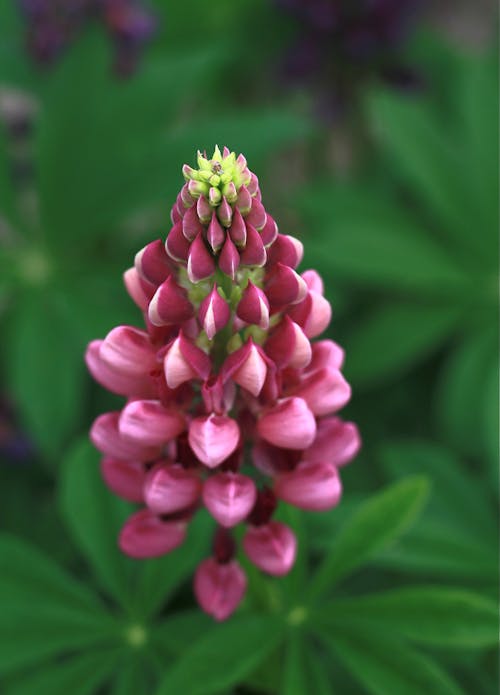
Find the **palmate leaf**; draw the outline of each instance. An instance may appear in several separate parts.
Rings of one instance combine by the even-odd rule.
[[[152,643],[155,649],[161,654],[163,659],[165,654],[176,658],[182,655],[192,644],[198,640],[200,636],[210,631],[213,626],[213,622],[211,618],[197,608],[193,610],[180,613],[174,613],[154,628],[152,635]]]
[[[155,695],[169,695],[173,693],[182,693],[186,695],[209,695],[217,693],[238,683],[248,674],[255,669],[264,658],[277,646],[284,634],[284,622],[271,616],[262,617],[255,615],[235,617],[228,622],[212,628],[191,645],[173,665],[162,681]]]
[[[317,695],[334,695],[335,689],[333,682],[324,662],[313,648],[308,648],[306,655],[306,659],[308,666],[308,670],[311,686],[309,690]]]
[[[132,592],[131,583],[133,562],[123,555],[117,546],[117,537],[122,524],[131,511],[131,506],[116,497],[105,485],[100,475],[99,469],[100,455],[86,439],[77,443],[68,455],[61,474],[59,495],[61,511],[74,540],[88,560],[103,587],[126,608],[129,604]]]
[[[382,639],[378,632],[356,631],[343,625],[343,630],[333,635],[319,631],[318,635],[336,657],[341,660],[365,691],[374,695],[385,695],[389,693],[409,695],[465,695],[461,688],[442,670],[434,660],[416,651],[399,640],[388,638]]]
[[[359,508],[340,530],[336,536],[326,557],[311,580],[307,592],[309,600],[315,599],[345,577],[392,543],[412,525],[420,512],[428,496],[429,486],[426,478],[414,476],[393,485],[372,497]]]
[[[301,631],[297,629],[289,630],[285,646],[285,656],[282,685],[280,692],[284,695],[303,695],[307,692],[308,686],[308,674],[306,670],[305,656],[306,652],[306,641],[305,637]]]
[[[366,629],[379,632],[382,637],[399,634],[423,644],[445,647],[472,648],[478,649],[493,646],[498,642],[498,619],[497,610],[494,602],[470,591],[439,586],[420,586],[404,588],[367,596],[338,600],[322,606],[313,616],[316,623],[322,625],[336,625],[340,633],[346,624],[363,634]]]

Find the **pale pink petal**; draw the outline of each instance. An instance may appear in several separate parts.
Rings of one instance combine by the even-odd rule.
[[[143,490],[145,475],[145,469],[142,463],[131,461],[125,461],[109,457],[104,457],[101,462],[101,474],[108,487],[118,496],[130,502],[138,503],[144,501]]]
[[[90,434],[90,438],[95,447],[105,455],[115,458],[130,461],[148,461],[153,460],[159,457],[161,453],[160,447],[154,446],[147,446],[124,438],[119,431],[118,426],[120,412],[110,412],[99,416],[94,422],[91,428]]]
[[[205,481],[203,489],[203,501],[210,514],[224,527],[233,527],[248,516],[254,505],[257,493],[255,485],[252,479],[239,473],[223,472],[210,477]]]
[[[170,552],[182,544],[186,536],[186,523],[182,521],[165,521],[155,515],[148,509],[144,509],[135,513],[127,520],[120,533],[119,540],[119,547],[125,554],[137,559],[142,559],[162,556]]]
[[[359,451],[361,446],[361,440],[358,429],[354,423],[350,422],[346,422],[337,417],[320,419],[318,425],[316,438],[311,446],[303,454],[304,459],[311,463],[316,463],[327,462],[337,466],[343,466],[353,459]]]
[[[276,446],[291,449],[304,449],[310,446],[314,440],[316,433],[316,424],[314,416],[303,398],[292,397],[283,399],[275,406],[266,412],[258,421],[257,430],[260,436],[267,441]]]
[[[294,533],[288,526],[276,521],[271,521],[263,526],[249,526],[242,543],[244,551],[253,564],[261,570],[273,576],[282,576],[288,573],[292,568],[296,558],[297,544]]]
[[[342,489],[341,483],[336,467],[328,463],[313,463],[305,462],[298,465],[295,470],[278,475],[275,480],[274,491],[279,498],[288,503],[305,510],[318,511],[326,510],[335,506],[340,500]]]
[[[170,514],[191,507],[199,498],[202,485],[198,472],[194,469],[187,469],[179,464],[172,464],[158,463],[147,473],[144,485],[144,500],[151,511],[157,514]]]
[[[247,583],[245,574],[239,564],[234,560],[227,563],[219,563],[213,558],[208,558],[199,565],[196,571],[194,581],[194,592],[200,607],[217,621],[222,621],[228,618],[237,608],[244,596]]]
[[[324,368],[314,372],[305,378],[301,384],[294,391],[295,395],[304,399],[312,412],[318,416],[329,414],[335,412],[347,404],[351,395],[351,389],[339,370]]]
[[[232,454],[238,445],[240,437],[240,431],[237,423],[228,416],[211,415],[196,418],[190,423],[188,440],[192,449],[200,461],[211,468],[216,467]]]
[[[102,359],[101,354],[101,348],[104,341],[97,340],[90,343],[87,348],[85,356],[85,360],[88,368],[95,380],[108,390],[116,394],[125,396],[146,397],[150,397],[155,395],[155,386],[148,373],[142,374],[132,374],[128,372],[121,371]]]
[[[172,409],[168,410],[158,400],[136,400],[127,404],[121,414],[119,421],[119,430],[124,439],[130,440],[148,446],[162,446],[179,435],[185,428],[185,418],[181,413]]]

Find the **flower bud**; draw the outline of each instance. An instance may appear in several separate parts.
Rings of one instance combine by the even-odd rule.
[[[207,230],[207,240],[214,253],[218,252],[222,246],[225,240],[226,235],[224,230],[221,226],[218,220],[215,212],[214,212]]]
[[[153,325],[157,326],[181,324],[191,318],[194,314],[194,309],[187,296],[187,292],[176,283],[174,279],[170,276],[159,286],[149,305],[148,312],[149,319]]]
[[[240,263],[243,265],[255,266],[262,267],[266,262],[267,254],[261,237],[257,230],[250,224],[246,222],[246,227],[247,237],[245,247],[242,251],[240,259]]]
[[[233,527],[247,517],[254,505],[257,494],[256,488],[252,479],[239,473],[227,472],[222,472],[208,478],[205,482],[203,488],[203,501],[206,507],[215,520],[224,527]]]
[[[338,417],[322,418],[317,425],[317,435],[313,443],[303,454],[304,461],[311,463],[316,463],[327,462],[335,466],[343,466],[353,459],[357,454],[361,446],[361,439],[357,428],[355,424],[351,422],[345,422]]]
[[[326,328],[330,322],[332,313],[330,303],[323,296],[310,289],[304,300],[288,309],[288,313],[291,318],[303,328],[304,332],[308,338],[314,338],[321,334]]]
[[[156,289],[156,286],[140,277],[135,267],[133,267],[124,272],[123,278],[126,289],[129,295],[135,303],[142,311],[146,311],[150,301]]]
[[[229,321],[231,314],[229,306],[219,293],[215,283],[210,293],[201,303],[199,311],[199,319],[209,340],[212,340],[217,332],[221,330]]]
[[[188,438],[190,446],[200,461],[210,468],[216,467],[231,455],[238,445],[240,438],[240,431],[237,422],[227,416],[211,415],[194,418],[190,425]]]
[[[304,368],[310,363],[312,354],[311,345],[301,328],[288,317],[286,314],[266,342],[264,347],[267,355],[274,361],[277,367],[281,369],[288,366],[298,369]]]
[[[269,260],[270,264],[281,263],[292,268],[297,268],[303,257],[303,244],[297,239],[291,236],[279,234],[269,250]]]
[[[217,208],[217,216],[221,224],[225,227],[230,227],[232,221],[233,215],[233,210],[224,196],[221,203]]]
[[[139,442],[124,438],[119,431],[118,426],[120,412],[111,412],[100,415],[94,422],[90,431],[90,438],[95,447],[104,454],[113,458],[129,461],[141,462],[153,460],[160,456],[161,450],[159,446],[154,446],[144,445]]]
[[[180,262],[187,262],[190,249],[190,244],[183,234],[182,227],[182,221],[177,221],[171,229],[166,240],[165,245],[166,251],[172,260]]]
[[[193,242],[190,247],[187,264],[187,271],[189,279],[192,283],[196,283],[213,275],[215,268],[215,264],[214,259],[207,249],[203,240],[201,232]]]
[[[263,387],[267,376],[268,366],[264,355],[262,349],[255,345],[250,337],[244,345],[226,358],[222,368],[222,374],[225,381],[230,378],[236,383],[256,397],[259,395]]]
[[[247,232],[245,222],[241,214],[238,209],[235,209],[233,217],[231,226],[229,232],[231,239],[238,248],[244,248],[246,244],[247,236]]]
[[[259,420],[257,426],[258,434],[268,442],[276,446],[291,449],[305,449],[311,445],[316,435],[316,424],[314,416],[307,404],[302,398],[293,397],[283,399],[265,413]]]
[[[278,262],[274,267],[266,286],[266,294],[271,305],[275,307],[281,307],[300,302],[307,296],[307,287],[303,279],[291,268]],[[299,321],[295,322],[302,325]]]
[[[236,209],[244,216],[248,215],[251,209],[252,205],[252,198],[246,187],[242,185],[242,187],[238,193],[236,203]]]
[[[158,463],[145,475],[144,490],[144,499],[149,509],[156,514],[171,514],[193,506],[197,501],[200,495],[202,487],[199,475],[194,469],[187,469],[179,464]]]
[[[145,446],[162,446],[179,435],[185,428],[185,419],[182,414],[173,410],[167,410],[159,401],[151,400],[136,400],[128,403],[122,411],[119,420],[119,431],[124,440],[135,442]]]
[[[208,202],[205,197],[202,196],[198,198],[196,207],[197,213],[199,219],[202,224],[208,224],[211,219],[213,210]]]
[[[203,196],[207,196],[209,192],[209,185],[205,182],[200,181],[196,180],[190,180],[188,184],[188,190],[191,196],[196,199],[203,195]]]
[[[211,187],[210,187],[208,196],[209,202],[212,207],[216,207],[221,202],[222,196],[221,191],[217,188],[213,186]]]
[[[242,320],[249,324],[254,324],[265,330],[269,327],[269,303],[264,292],[249,281],[237,306],[236,311],[236,315]]]
[[[219,257],[219,266],[222,271],[223,272],[234,280],[235,279],[236,271],[240,262],[240,257],[235,246],[227,234],[225,242]]]
[[[164,369],[167,386],[172,389],[176,388],[186,381],[198,378],[205,380],[209,375],[211,368],[210,358],[199,348],[191,343],[181,332],[178,337],[173,341],[167,350],[164,359]]]
[[[268,214],[267,215],[266,222],[260,233],[264,245],[267,249],[274,243],[278,235],[278,227],[274,219]]]
[[[249,527],[243,539],[243,547],[246,554],[252,563],[261,570],[273,576],[282,576],[288,573],[293,566],[296,556],[297,545],[295,536],[292,530],[284,524],[277,521],[271,521],[267,524]]]
[[[260,201],[254,198],[251,204],[251,208],[246,218],[246,223],[252,225],[255,229],[259,230],[263,229],[266,223],[267,215],[264,207]]]
[[[351,388],[342,375],[340,371],[327,368],[323,368],[307,376],[294,391],[294,394],[304,399],[313,413],[317,416],[325,415],[335,412],[343,407],[349,401],[351,394]]]
[[[119,547],[123,552],[131,557],[138,559],[157,557],[170,552],[182,544],[186,536],[186,523],[181,521],[164,521],[147,509],[143,509],[129,517],[122,529],[119,538]]]
[[[200,607],[217,621],[222,621],[228,618],[236,609],[240,603],[245,593],[247,584],[245,575],[239,564],[234,560],[227,563],[219,563],[213,558],[208,558],[199,565],[196,571],[194,581],[194,592]]]
[[[135,267],[140,277],[146,280],[156,286],[163,282],[171,273],[172,269],[164,245],[161,240],[157,240],[147,245],[135,255]]]
[[[307,369],[308,372],[315,371],[324,367],[341,370],[344,362],[344,350],[332,340],[327,339],[314,343],[312,346],[312,357]]]
[[[144,501],[143,488],[146,474],[144,466],[141,462],[125,461],[107,456],[101,460],[101,474],[108,487],[118,496],[130,502],[136,503],[140,503]]]
[[[101,353],[104,342],[97,340],[90,343],[87,348],[85,356],[85,360],[88,368],[93,377],[103,386],[110,391],[119,395],[133,395],[137,397],[149,397],[155,395],[156,390],[155,386],[147,372],[141,373],[115,367],[104,359]]]
[[[193,206],[187,210],[183,217],[182,222],[182,230],[185,237],[191,243],[199,234],[203,232],[203,227],[198,217],[197,208]]]
[[[336,468],[329,463],[311,463],[305,462],[298,465],[295,470],[281,474],[275,479],[274,490],[278,497],[289,504],[305,510],[322,511],[334,507],[340,500],[342,489],[340,479]]]

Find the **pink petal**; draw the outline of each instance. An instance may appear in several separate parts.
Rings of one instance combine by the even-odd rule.
[[[124,272],[123,278],[126,289],[129,295],[138,307],[143,311],[147,310],[150,300],[155,292],[156,286],[142,279],[139,275],[135,267],[133,267]]]
[[[182,222],[182,230],[185,237],[191,243],[199,234],[203,232],[203,227],[198,217],[197,211],[197,207],[193,206],[188,209],[184,215]]]
[[[215,265],[214,258],[207,249],[201,233],[200,233],[192,243],[189,251],[187,267],[188,277],[191,282],[195,283],[212,276],[215,270]]]
[[[175,222],[168,235],[165,243],[165,247],[168,254],[173,260],[181,262],[187,262],[190,249],[190,243],[185,237],[182,230],[182,220]]]
[[[199,310],[199,318],[202,325],[209,340],[212,340],[216,333],[222,329],[228,322],[231,315],[231,311],[228,304],[219,293],[215,283],[210,293],[201,303]]]
[[[156,356],[156,348],[152,345],[149,335],[145,332],[129,326],[118,326],[108,333],[101,345],[99,351],[99,357],[109,368],[122,375],[138,377],[144,377],[158,367]]]
[[[218,523],[227,528],[234,526],[247,517],[254,505],[257,494],[256,488],[252,479],[239,473],[223,472],[206,479],[203,489],[203,502],[210,513]]]
[[[268,370],[268,365],[266,361],[265,356],[261,348],[256,346],[251,337],[243,346],[228,356],[225,361],[222,367],[222,374],[224,382],[230,378],[236,383],[247,390],[256,397],[260,394],[265,382]]]
[[[243,218],[241,214],[238,209],[235,209],[231,225],[229,232],[231,238],[235,245],[240,248],[244,248],[246,243],[247,233],[245,223]]]
[[[301,274],[309,289],[314,291],[321,295],[325,294],[324,293],[324,284],[322,279],[320,275],[314,270],[306,270]]]
[[[143,509],[135,513],[127,520],[120,533],[119,540],[119,546],[122,551],[129,556],[138,559],[158,557],[170,552],[182,544],[186,536],[186,523],[179,521],[164,521],[147,509]]]
[[[128,501],[136,503],[140,503],[144,501],[143,490],[145,475],[145,469],[142,463],[131,461],[125,461],[109,457],[104,457],[101,462],[101,474],[108,487],[118,496]]]
[[[244,551],[253,564],[261,570],[273,576],[282,576],[288,573],[292,568],[296,558],[297,544],[294,533],[288,526],[276,521],[271,521],[263,526],[250,526],[245,535],[242,542]]]
[[[245,593],[247,584],[245,575],[239,564],[235,560],[223,564],[219,563],[213,558],[208,558],[199,565],[196,571],[194,581],[194,592],[200,607],[217,621],[222,621],[228,618],[236,609],[240,603]]]
[[[148,314],[149,319],[153,325],[157,326],[181,324],[190,319],[194,314],[194,309],[188,298],[186,290],[178,285],[171,275],[159,286],[149,305]]]
[[[226,239],[219,257],[219,266],[222,271],[223,272],[234,280],[237,268],[239,267],[240,257],[236,247],[227,234]]]
[[[121,412],[111,412],[100,415],[94,422],[90,431],[90,438],[95,447],[104,454],[110,457],[130,461],[148,461],[156,459],[160,456],[161,450],[159,447],[147,446],[125,439],[118,430],[118,423]]]
[[[170,464],[158,463],[147,474],[144,486],[144,499],[149,509],[156,514],[170,514],[190,507],[196,503],[200,495],[202,486],[199,475],[195,469],[187,469],[179,464]]]
[[[272,273],[266,286],[266,294],[271,305],[276,307],[285,306],[299,302],[303,300],[307,293],[307,287],[303,279],[291,268],[279,262],[274,267]]]
[[[309,290],[307,297],[301,302],[289,308],[288,313],[291,318],[303,328],[304,332],[308,338],[313,338],[318,336],[326,329],[330,322],[332,313],[331,306],[327,299],[313,290]]]
[[[274,331],[265,343],[265,350],[268,355],[275,363],[279,369],[290,366],[296,369],[301,369],[307,366],[311,360],[312,351],[310,342],[298,324],[294,323],[289,317],[285,315]]]
[[[225,240],[226,234],[224,230],[218,220],[215,211],[214,211],[210,222],[207,231],[207,240],[212,249],[214,253],[217,253],[221,248]]]
[[[262,290],[249,281],[237,306],[236,313],[239,318],[249,324],[254,324],[265,330],[269,327],[269,303],[265,294]]]
[[[185,418],[178,411],[168,410],[158,400],[136,400],[127,404],[122,411],[119,421],[119,431],[124,439],[139,443],[145,446],[162,446],[179,435],[185,428]]]
[[[335,466],[343,466],[353,459],[357,454],[361,446],[361,440],[358,429],[354,423],[350,422],[346,422],[337,417],[320,419],[318,425],[316,438],[311,446],[304,452],[303,456],[304,460],[310,463],[316,463],[327,462]]]
[[[340,370],[343,366],[345,354],[343,349],[332,340],[322,340],[315,342],[312,346],[312,358],[310,364],[308,365],[307,372],[312,372],[325,367]]]
[[[238,445],[240,437],[240,431],[237,423],[229,417],[212,414],[208,416],[197,417],[190,423],[188,439],[190,446],[200,461],[212,469],[220,464],[232,454]]]
[[[271,216],[272,215],[267,214],[266,224],[264,226],[261,231],[261,236],[263,243],[266,248],[270,247],[275,241],[278,235],[278,227],[275,221]]]
[[[265,226],[267,215],[264,207],[260,201],[255,198],[252,201],[251,208],[246,218],[246,222],[254,227],[255,229],[260,230]]]
[[[340,500],[342,489],[341,483],[336,467],[328,463],[315,463],[303,462],[293,471],[281,474],[275,479],[274,490],[277,496],[284,501],[301,509],[315,511],[327,510],[335,506]]]
[[[211,367],[210,359],[205,353],[186,338],[182,333],[175,339],[166,352],[164,359],[164,368],[167,385],[170,389],[175,389],[183,383],[194,378],[206,379],[210,373]]]
[[[268,254],[270,264],[281,263],[292,268],[296,268],[302,260],[304,251],[302,243],[294,237],[287,235],[278,234],[276,239],[270,248]]]
[[[163,282],[172,273],[172,267],[163,243],[160,239],[150,243],[137,253],[135,257],[135,267],[140,277],[152,284],[156,286]]]
[[[298,388],[294,389],[295,395],[304,399],[312,412],[317,416],[324,415],[335,412],[345,406],[349,400],[351,395],[351,389],[339,370],[323,368],[306,377]]]
[[[316,435],[316,424],[314,416],[303,398],[284,398],[275,406],[266,412],[259,420],[257,424],[257,430],[260,436],[271,444],[288,449],[305,449],[311,445]]]
[[[92,341],[88,347],[85,356],[85,361],[90,372],[96,381],[110,391],[119,395],[141,397],[151,397],[155,395],[155,385],[148,375],[132,375],[118,371],[103,360],[100,353],[103,341]]]
[[[244,265],[255,266],[261,267],[266,263],[267,253],[260,235],[256,229],[246,220],[246,225],[247,237],[245,247],[241,252],[240,263]]]

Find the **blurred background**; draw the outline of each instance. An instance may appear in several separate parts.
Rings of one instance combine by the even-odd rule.
[[[496,612],[491,609],[497,595],[498,395],[498,108],[496,4],[487,0],[252,0],[178,3],[160,0],[3,0],[0,4],[0,594],[0,676],[7,695],[220,693],[306,695],[371,693],[387,695],[495,694],[496,690]],[[302,268],[314,267],[322,274],[335,315],[328,335],[346,348],[346,373],[354,392],[345,416],[359,424],[365,446],[343,475],[344,499],[335,511],[290,518],[302,542],[299,566],[284,582],[251,576],[249,595],[239,616],[219,627],[197,611],[191,595],[190,574],[209,545],[204,520],[192,529],[188,545],[164,560],[134,563],[119,556],[115,537],[128,508],[105,490],[86,434],[94,416],[120,403],[88,377],[82,360],[86,343],[122,323],[141,324],[141,318],[123,289],[122,276],[139,248],[169,232],[169,210],[182,184],[181,165],[217,143],[243,153],[261,181],[265,204],[283,232],[301,238],[306,250]]]

